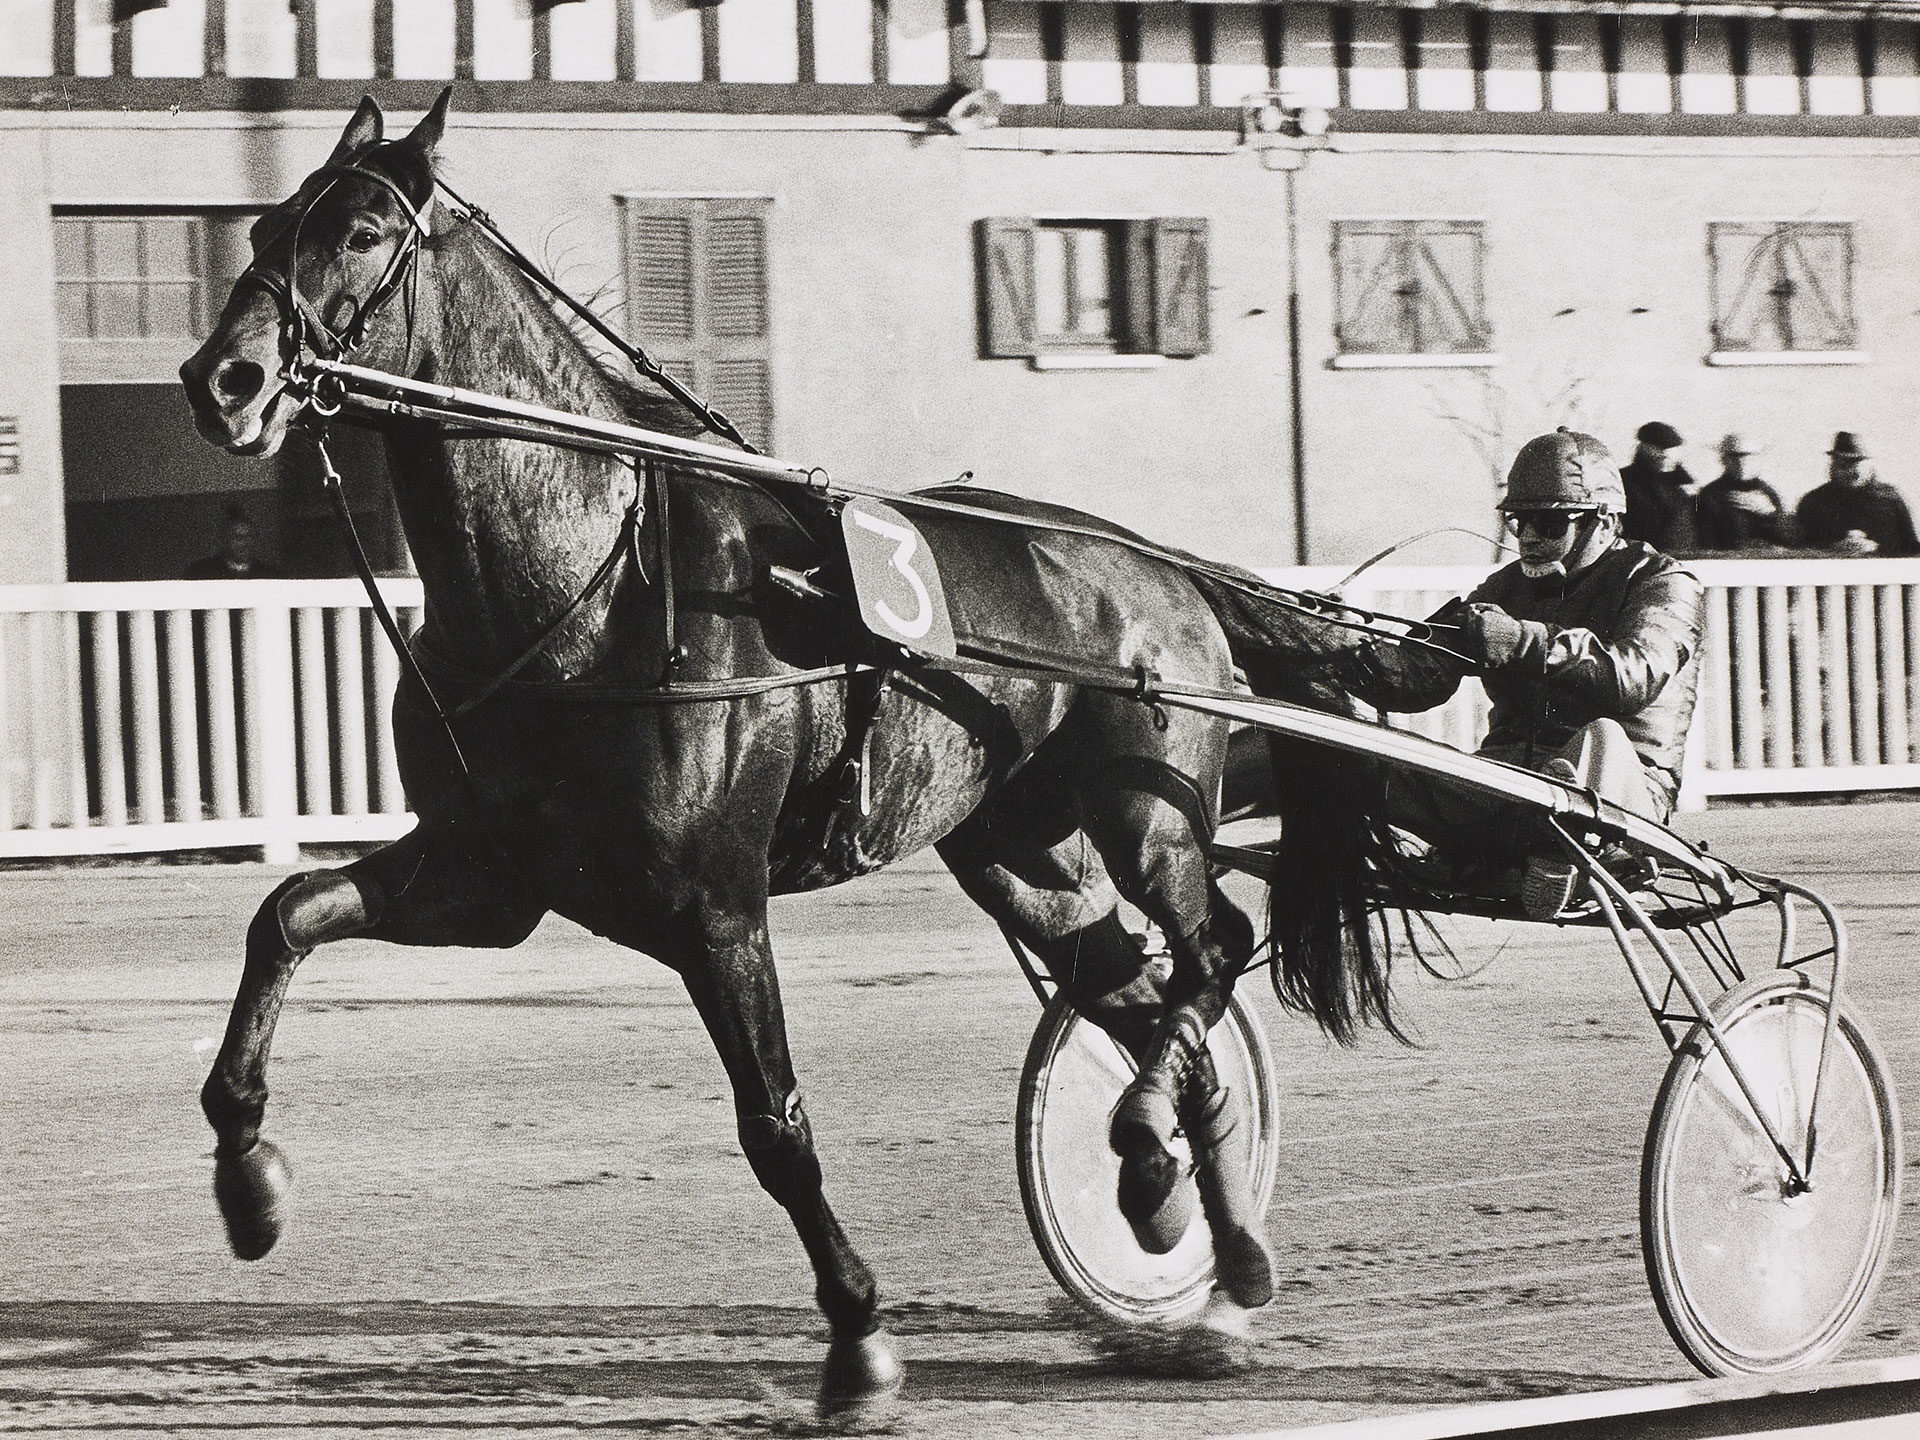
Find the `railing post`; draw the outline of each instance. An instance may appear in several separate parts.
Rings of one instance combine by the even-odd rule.
[[[8,643],[12,627],[9,616],[0,613],[0,832],[13,828],[14,821],[13,776],[15,754],[21,752],[27,762],[23,768],[30,777],[31,749],[17,752],[13,742],[13,706],[9,703],[10,669],[13,663],[13,647]],[[30,695],[27,709],[30,714],[32,699]]]
[[[242,661],[247,700],[248,771],[257,814],[268,823],[262,856],[268,863],[291,864],[299,860],[297,751],[290,606],[259,606],[243,612]]]
[[[203,681],[196,665],[193,638],[193,612],[185,609],[168,609],[164,619],[164,648],[168,678],[167,728],[174,784],[168,818],[176,822],[198,821],[202,816],[201,773],[199,754],[199,693]]]
[[[140,609],[126,612],[128,631],[128,677],[132,691],[129,708],[132,725],[135,812],[141,824],[159,824],[166,819],[164,795],[164,771],[158,652],[154,611]]]
[[[111,828],[123,828],[128,820],[123,730],[118,613],[110,610],[89,612],[88,631],[91,641],[91,665],[94,694],[94,718],[101,825]]]

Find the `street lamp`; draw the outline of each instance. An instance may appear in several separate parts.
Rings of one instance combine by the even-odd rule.
[[[1330,116],[1325,108],[1280,91],[1250,93],[1241,103],[1242,121],[1242,144],[1258,148],[1268,148],[1289,141],[1324,141],[1330,127]]]

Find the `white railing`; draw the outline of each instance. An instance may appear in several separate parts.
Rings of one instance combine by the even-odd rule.
[[[387,719],[399,668],[356,581],[177,582],[0,587],[0,858],[245,847],[291,862],[302,844],[390,840],[410,827]],[[1699,807],[1710,797],[1920,788],[1920,560],[1694,561],[1709,590],[1709,627],[1682,804]],[[1422,616],[1484,575],[1483,567],[1375,569],[1346,592],[1353,601],[1396,614]],[[1485,698],[1469,685],[1447,707],[1407,722],[1425,734],[1470,749],[1484,729]],[[419,582],[397,578],[382,585],[406,625],[417,621]],[[1337,581],[1337,569],[1271,570],[1273,578],[1315,589]]]
[[[357,581],[172,582],[0,587],[0,858],[257,846],[272,861],[296,860],[300,844],[391,839],[410,827],[387,719],[399,669]],[[421,602],[417,580],[388,580],[383,592],[406,621]]]

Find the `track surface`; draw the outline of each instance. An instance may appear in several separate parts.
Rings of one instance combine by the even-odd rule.
[[[798,1244],[739,1156],[720,1067],[670,973],[552,919],[516,952],[416,951],[350,942],[316,954],[298,974],[276,1047],[269,1128],[297,1167],[291,1228],[275,1253],[251,1267],[228,1256],[208,1191],[211,1145],[193,1098],[226,1018],[245,925],[279,870],[203,866],[9,872],[0,886],[0,1433],[99,1435],[805,1434],[823,1335]],[[911,1374],[901,1434],[1165,1437],[1269,1428],[1483,1400],[1689,1378],[1645,1291],[1636,1227],[1638,1151],[1666,1055],[1605,937],[1522,927],[1456,929],[1456,946],[1478,977],[1443,985],[1408,968],[1401,992],[1424,1049],[1373,1038],[1344,1053],[1260,996],[1283,1073],[1287,1153],[1270,1225],[1283,1274],[1280,1299],[1261,1316],[1254,1370],[1224,1382],[1156,1376],[1144,1355],[1084,1325],[1056,1292],[1028,1238],[1012,1169],[1012,1114],[1018,1069],[1037,1010],[994,931],[935,867],[920,863],[775,907],[793,1046],[838,1211],[880,1278]],[[1839,902],[1856,939],[1853,1003],[1890,1058],[1908,1113],[1909,1212],[1877,1307],[1844,1359],[1920,1351],[1920,967],[1920,804],[1717,811],[1682,823],[1739,862],[1803,879]]]

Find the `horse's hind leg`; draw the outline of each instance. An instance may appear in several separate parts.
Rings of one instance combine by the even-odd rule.
[[[991,803],[937,845],[938,851],[964,891],[1018,941],[1037,956],[1080,1013],[1101,1028],[1139,1062],[1151,1046],[1164,1003],[1164,982],[1118,917],[1119,897],[1091,840],[1078,827],[1073,795],[1055,778],[1028,773],[998,793]]]
[[[818,1397],[822,1415],[843,1425],[863,1425],[887,1418],[903,1380],[903,1370],[879,1324],[877,1287],[870,1271],[854,1250],[824,1194],[822,1173],[791,1061],[778,980],[767,928],[764,867],[757,888],[746,866],[725,883],[715,882],[706,896],[692,899],[668,926],[669,943],[655,952],[679,973],[717,1049],[733,1088],[739,1141],[759,1184],[788,1213],[815,1272],[817,1300],[833,1335]]]
[[[1136,1231],[1163,1207],[1179,1182],[1178,1162],[1168,1146],[1176,1129],[1184,1129],[1200,1163],[1195,1178],[1214,1241],[1220,1285],[1237,1304],[1250,1308],[1268,1303],[1272,1293],[1272,1266],[1253,1199],[1239,1127],[1248,1122],[1245,1098],[1218,1084],[1205,1037],[1223,1015],[1233,981],[1251,958],[1255,941],[1252,924],[1212,881],[1203,844],[1217,824],[1213,798],[1190,777],[1218,774],[1223,736],[1217,726],[1185,715],[1172,720],[1167,731],[1152,733],[1144,707],[1106,697],[1089,697],[1104,758],[1077,768],[1081,817],[1118,889],[1165,931],[1173,957],[1163,1016],[1137,1076],[1115,1109],[1109,1134],[1121,1161],[1119,1204]]]
[[[201,1092],[202,1108],[217,1137],[214,1189],[235,1255],[258,1260],[274,1246],[282,1227],[281,1204],[289,1183],[289,1168],[277,1147],[260,1136],[267,1097],[266,1074],[273,1034],[294,969],[315,946],[357,935],[414,944],[512,946],[529,935],[543,912],[508,877],[489,870],[482,852],[454,827],[423,823],[406,837],[343,868],[288,877],[260,906],[247,932],[245,967],[222,1045]]]

